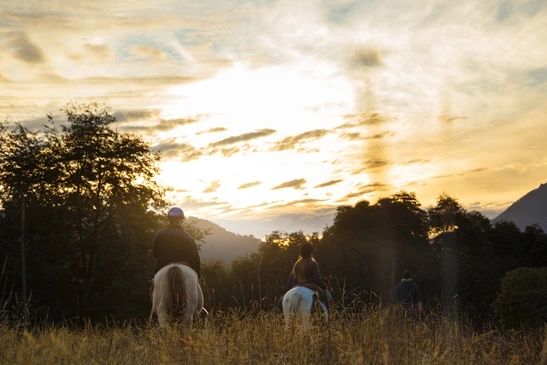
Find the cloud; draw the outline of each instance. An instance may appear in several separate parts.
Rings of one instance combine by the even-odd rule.
[[[180,160],[186,162],[196,160],[204,154],[202,152],[191,145],[186,143],[182,143],[178,142],[175,138],[168,138],[170,139],[165,139],[159,143],[152,146],[152,150],[160,152],[163,158],[169,159],[171,158]]]
[[[39,47],[29,40],[28,35],[20,33],[15,36],[9,43],[8,45],[11,49],[14,55],[14,57],[24,62],[34,64],[43,63],[46,59],[40,47]]]
[[[343,181],[344,180],[331,180],[317,185],[313,188],[319,188],[326,187],[330,186],[335,185]]]
[[[383,183],[372,183],[374,184],[369,184],[359,187],[358,187],[357,191],[347,194],[340,200],[345,201],[355,200],[353,199],[357,198],[363,198],[362,200],[367,200],[363,197],[367,195],[367,194],[383,192],[389,191],[390,185]]]
[[[362,159],[361,163],[363,167],[361,168],[356,169],[351,172],[352,175],[358,175],[367,172],[371,172],[370,170],[378,169],[382,169],[385,167],[393,164],[394,163],[390,161],[382,158],[368,158],[363,160]]]
[[[206,115],[198,115],[182,118],[164,119],[158,118],[160,114],[160,110],[146,110],[124,111],[114,113],[114,115],[118,121],[127,123],[123,125],[124,130],[131,131],[148,135],[155,132],[162,132],[169,131],[177,127],[197,123],[209,117]],[[144,124],[138,125],[133,124],[138,121],[146,122]]]
[[[276,131],[272,129],[263,129],[255,132],[245,133],[240,135],[234,136],[209,144],[210,147],[215,147],[233,144],[260,138],[276,133]]]
[[[287,137],[276,143],[274,147],[271,148],[271,151],[280,151],[292,149],[297,145],[305,141],[316,140],[326,135],[329,131],[322,129],[316,129],[299,134],[299,135]]]
[[[269,207],[269,208],[273,209],[286,208],[294,208],[299,205],[313,205],[316,203],[324,201],[320,199],[309,198],[307,199],[299,199],[285,202],[281,204],[274,204]]]
[[[175,75],[169,76],[158,75],[160,76],[149,75],[151,76],[127,77],[121,77],[117,76],[109,77],[89,77],[79,78],[75,80],[69,79],[64,79],[69,82],[81,84],[117,84],[128,85],[134,87],[137,85],[141,87],[144,86],[156,86],[161,85],[164,87],[171,85],[172,86],[179,86],[182,84],[190,83],[199,80],[198,78],[187,76],[179,76]]]
[[[165,52],[160,49],[148,45],[136,44],[137,45],[132,45],[128,47],[129,52],[138,57],[153,60],[163,60],[166,56]]]
[[[237,182],[225,183],[227,201],[242,193],[267,190],[280,182],[267,177],[272,165],[285,173],[284,180],[303,175],[319,192],[297,184],[298,190],[267,191],[277,204],[320,196],[339,197],[357,187],[359,197],[376,195],[372,185],[360,186],[361,182],[376,181],[420,189],[425,197],[448,188],[477,205],[502,207],[527,189],[527,184],[545,181],[546,167],[535,165],[546,147],[540,132],[545,123],[545,99],[547,83],[547,49],[542,35],[547,19],[544,0],[471,2],[463,6],[457,2],[425,2],[419,6],[399,1],[368,1],[340,0],[293,2],[287,0],[250,2],[204,0],[200,2],[162,1],[159,7],[148,1],[133,2],[131,8],[113,1],[95,0],[54,7],[44,1],[8,1],[2,4],[0,68],[0,87],[8,91],[0,95],[0,112],[28,124],[45,124],[45,114],[59,109],[68,98],[108,102],[116,112],[120,130],[136,131],[162,151],[162,160],[201,161],[184,166],[199,181],[212,181],[208,174],[221,158],[225,170],[234,171],[248,163],[250,171],[240,171]],[[200,202],[194,202],[205,214],[231,208],[227,202],[217,202],[210,193]],[[253,202],[246,211],[255,220],[257,211],[266,214],[270,204]],[[197,186],[191,195],[198,198],[204,186]],[[327,140],[317,155],[308,153]],[[158,135],[172,137],[157,142]],[[479,170],[489,160],[489,170]],[[246,87],[251,94],[240,93]]]
[[[227,128],[223,127],[214,127],[216,128],[211,128],[205,131],[201,131],[196,133],[196,135],[199,135],[211,133],[223,132],[227,131]]]
[[[204,115],[198,115],[190,117],[183,118],[165,119],[161,119],[157,125],[153,128],[162,131],[170,130],[176,127],[197,123],[208,117],[205,113]]]
[[[210,183],[208,187],[202,192],[204,193],[212,193],[217,191],[217,189],[221,186],[219,180],[214,180],[214,181]]]
[[[237,190],[244,189],[250,188],[261,184],[263,183],[259,181],[255,181],[255,182],[246,183],[239,186],[238,186]]]
[[[368,159],[364,161],[365,168],[369,169],[380,168],[384,167],[391,164],[391,162],[385,159],[373,158],[372,159]]]
[[[342,133],[340,134],[340,138],[350,140],[361,140],[362,138],[361,133],[357,132],[352,132],[350,133]]]
[[[307,182],[306,179],[302,178],[303,179],[297,179],[285,182],[276,186],[271,189],[273,190],[287,188],[302,189],[302,185],[306,183]]]
[[[184,212],[192,216],[195,216],[195,213],[189,213],[192,211],[198,211],[201,209],[206,209],[219,210],[224,209],[228,210],[231,209],[231,204],[225,201],[220,201],[213,197],[205,200],[198,199],[191,195],[182,194],[177,196],[173,203],[183,208]],[[182,191],[176,191],[182,193],[189,193],[184,190]]]
[[[146,120],[159,117],[160,110],[148,109],[136,109],[134,110],[118,110],[113,113],[113,115],[118,122],[135,121]],[[127,128],[132,129],[129,125]]]
[[[219,150],[222,155],[227,158],[232,156],[240,152],[243,149],[236,147],[232,147],[230,148],[222,148]],[[212,150],[215,151],[217,150]]]
[[[382,66],[382,57],[381,52],[377,49],[369,47],[362,46],[358,46],[353,49],[349,57],[348,62],[348,68],[352,71],[361,71],[372,68],[376,68]]]
[[[375,126],[383,124],[388,121],[387,117],[375,112],[371,113],[367,112],[361,113],[354,113],[346,114],[342,117],[350,121],[341,125],[336,128],[339,129],[343,129],[359,127],[364,126]]]
[[[83,45],[81,50],[70,51],[68,55],[73,61],[80,62],[85,62],[86,60],[93,59],[97,64],[97,61],[106,62],[112,61],[114,57],[113,51],[109,45],[103,43],[97,44],[87,43]]]

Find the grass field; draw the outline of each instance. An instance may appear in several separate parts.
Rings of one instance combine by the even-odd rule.
[[[480,331],[474,330],[461,320],[455,321],[432,315],[423,323],[415,324],[393,316],[384,311],[375,310],[349,315],[332,310],[329,325],[316,324],[309,333],[285,329],[281,313],[274,311],[267,312],[233,311],[215,313],[197,323],[190,336],[183,336],[180,327],[167,328],[151,327],[134,323],[102,325],[89,324],[77,329],[66,326],[42,326],[26,330],[16,325],[0,324],[0,361],[4,364],[217,364],[461,364],[547,364],[547,328],[525,331],[504,331],[493,328]]]

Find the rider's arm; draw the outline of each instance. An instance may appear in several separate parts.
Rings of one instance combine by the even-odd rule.
[[[314,266],[313,264],[312,272],[314,283],[315,283],[321,287],[322,289],[326,289],[328,287],[322,279],[320,275],[319,265],[315,262]]]
[[[296,279],[293,270],[293,272],[290,273],[287,283],[287,290],[289,290],[293,288],[296,284]]]

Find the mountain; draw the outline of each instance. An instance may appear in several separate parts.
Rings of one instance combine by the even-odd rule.
[[[498,216],[491,221],[494,223],[503,220],[514,222],[522,231],[527,226],[538,223],[544,231],[547,231],[547,183],[545,183],[540,185],[537,189],[531,191],[519,199]]]
[[[209,261],[219,259],[223,260],[228,264],[236,258],[257,251],[261,240],[251,235],[241,235],[230,232],[216,224],[207,220],[191,217],[188,222],[200,230],[209,230],[209,234],[204,237],[202,242],[198,242],[201,246],[200,256],[202,261]]]

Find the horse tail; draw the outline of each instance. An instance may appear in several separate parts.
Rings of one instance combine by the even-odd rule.
[[[185,281],[183,275],[183,273],[178,267],[174,266],[168,269],[167,276],[167,280],[172,302],[170,307],[171,309],[171,314],[172,318],[180,318],[186,306],[186,303],[188,299]]]

